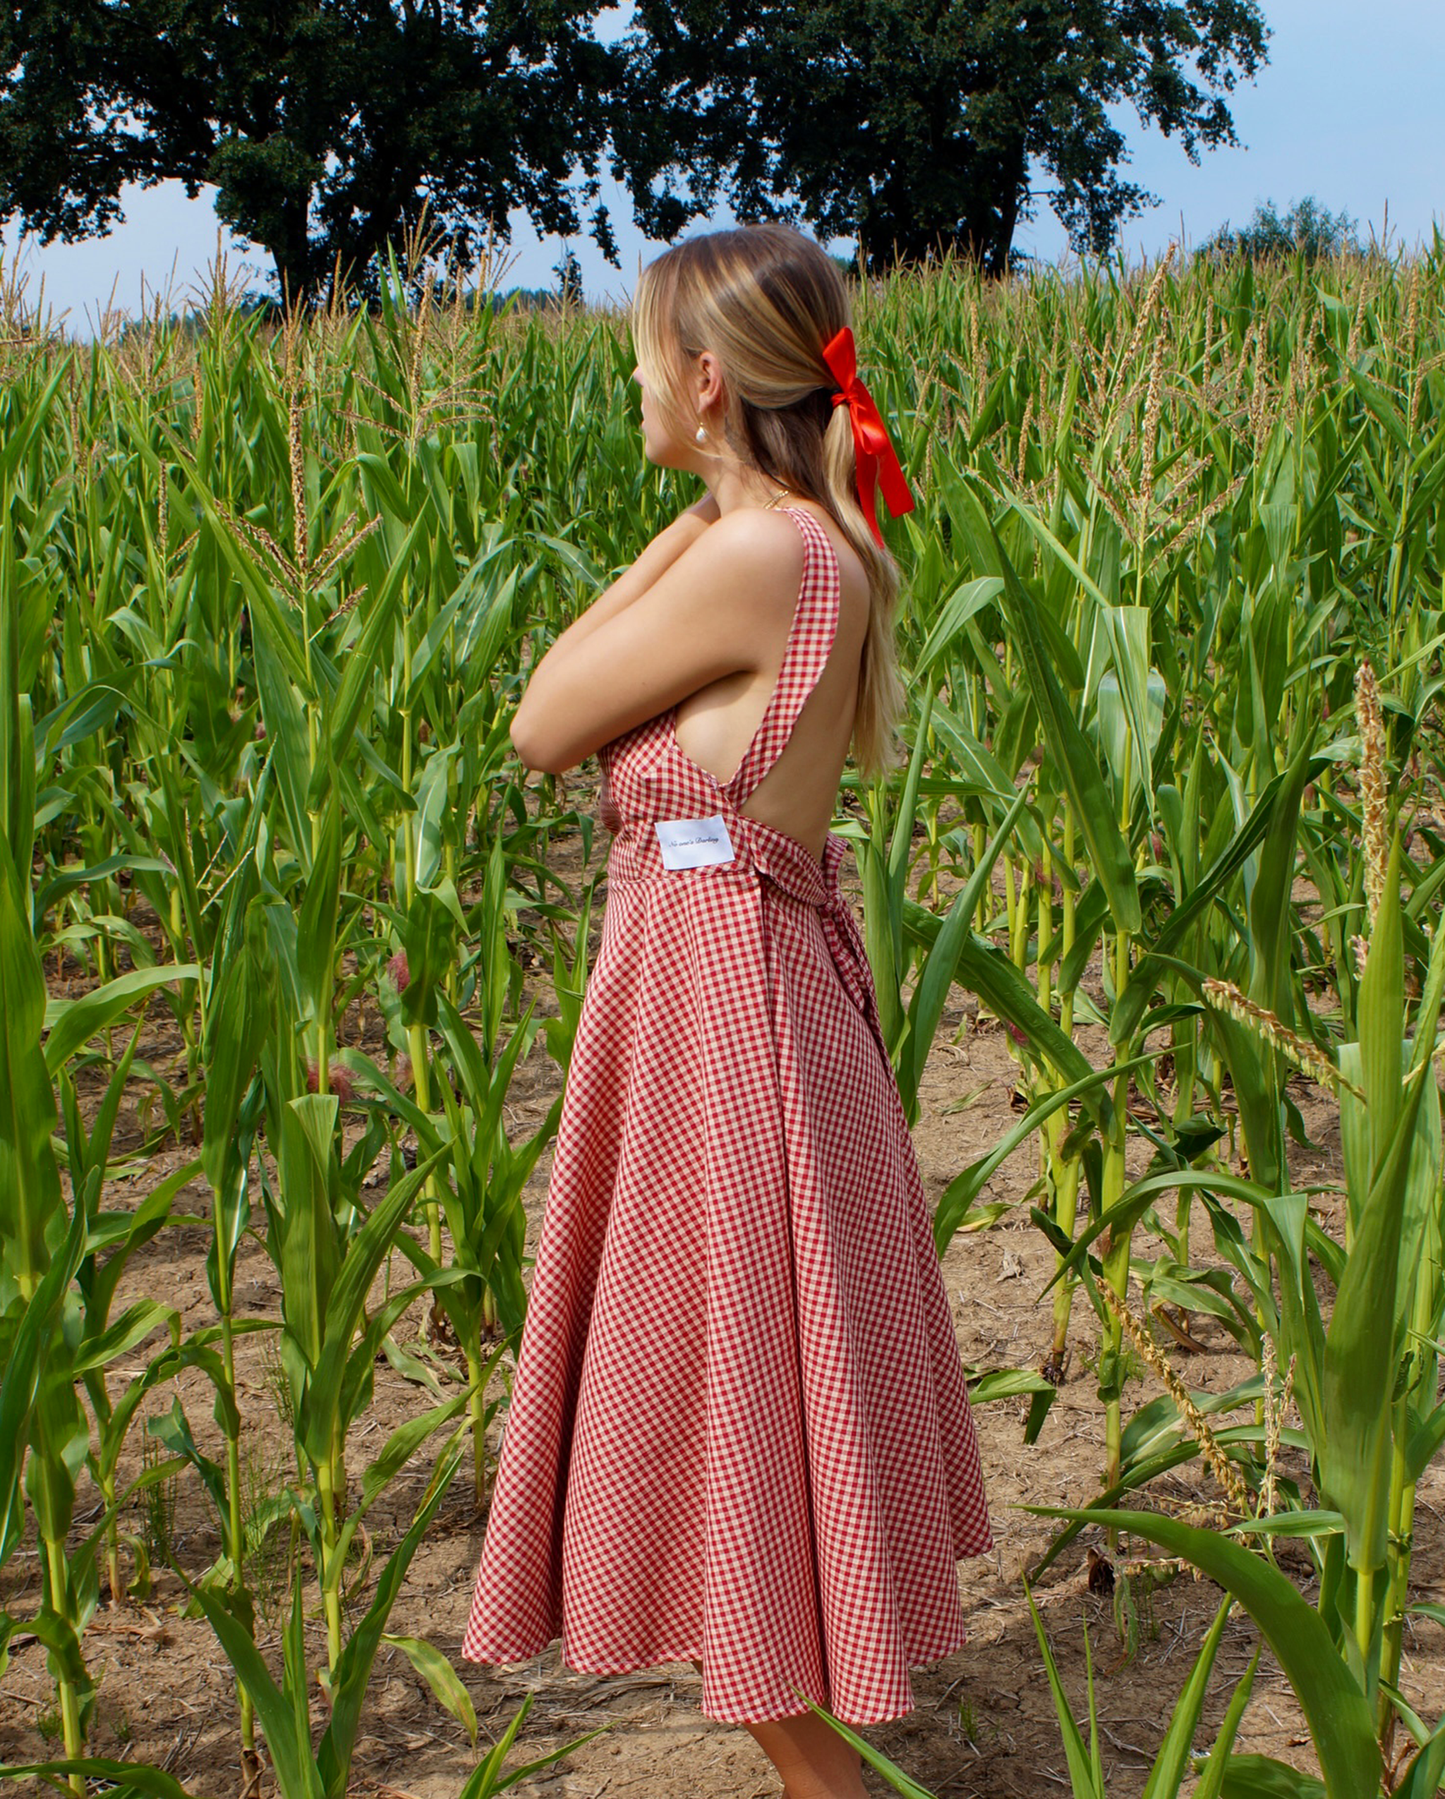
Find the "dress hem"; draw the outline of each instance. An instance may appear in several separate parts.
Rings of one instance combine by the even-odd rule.
[[[685,1649],[677,1652],[666,1651],[607,1665],[574,1661],[562,1654],[561,1665],[572,1672],[611,1676],[638,1672],[672,1662],[689,1662],[702,1659],[702,1650]],[[941,1646],[909,1659],[904,1665],[908,1672],[933,1665],[965,1646],[971,1638],[966,1626],[961,1634],[955,1634]],[[702,1715],[724,1723],[765,1722],[802,1715],[810,1709],[804,1704],[785,1711],[772,1711],[756,1717],[739,1713],[710,1712],[699,1706]],[[917,1707],[916,1701],[906,1707],[846,1716],[836,1711],[831,1714],[844,1724],[856,1727],[888,1722],[911,1714]],[[486,1655],[470,1655],[463,1651],[462,1660],[500,1668],[516,1666],[534,1659],[560,1641],[555,1635],[538,1649],[501,1659]],[[817,1704],[828,1710],[826,1701],[818,1700]]]

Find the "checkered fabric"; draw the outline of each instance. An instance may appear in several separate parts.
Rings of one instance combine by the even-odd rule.
[[[732,1723],[804,1713],[801,1691],[852,1725],[876,1723],[914,1709],[909,1669],[942,1658],[966,1640],[956,1562],[993,1544],[965,1382],[917,1165],[878,1025],[869,964],[837,876],[845,842],[830,834],[822,865],[796,840],[740,811],[783,748],[827,660],[837,624],[840,586],[831,540],[812,514],[790,509],[805,539],[804,575],[777,688],[736,776],[722,784],[682,753],[668,712],[605,746],[601,819],[613,835],[603,936],[582,1011],[463,1655],[474,1662],[519,1662],[560,1638],[565,1666],[605,1674],[699,1657],[704,1715]],[[736,853],[728,864],[668,871],[653,822],[723,815]]]

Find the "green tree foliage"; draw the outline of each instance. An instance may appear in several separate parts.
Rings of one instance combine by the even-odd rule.
[[[629,174],[641,222],[665,238],[725,197],[740,217],[803,216],[824,237],[858,236],[874,266],[951,250],[970,255],[992,273],[1007,268],[1016,228],[1042,197],[1052,202],[1078,251],[1102,253],[1114,244],[1119,225],[1155,199],[1119,174],[1127,146],[1107,109],[1128,100],[1142,121],[1179,138],[1192,162],[1203,147],[1236,142],[1225,95],[1265,59],[1266,26],[1256,0],[935,0],[640,0],[629,48],[638,100],[615,124],[618,160]],[[1050,188],[1033,188],[1035,167],[1052,179]]]
[[[606,137],[606,102],[616,83],[619,56],[593,39],[594,0],[233,0],[224,7],[187,0],[17,0],[0,16],[0,218],[15,214],[46,243],[103,234],[120,219],[122,186],[180,179],[191,197],[213,182],[220,218],[273,254],[279,288],[297,297],[327,281],[338,257],[354,283],[369,289],[371,260],[386,240],[414,230],[424,209],[462,272],[476,266],[488,219],[504,237],[509,210],[520,207],[543,230],[573,235],[589,207],[591,232],[610,255],[616,253],[594,179]]]
[[[1335,215],[1312,196],[1299,200],[1281,217],[1272,198],[1256,206],[1251,222],[1235,230],[1227,221],[1200,246],[1200,253],[1251,258],[1302,254],[1307,261],[1344,253],[1360,253],[1361,247],[1353,220],[1343,209]]]

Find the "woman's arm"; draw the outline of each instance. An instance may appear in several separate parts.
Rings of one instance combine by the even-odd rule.
[[[583,611],[556,640],[538,666],[538,670],[558,657],[566,658],[599,627],[637,600],[703,533],[718,516],[716,504],[710,494],[680,514],[650,541],[640,556]]]
[[[783,515],[745,507],[710,525],[693,524],[692,539],[663,565],[660,554],[648,584],[619,597],[619,590],[684,518],[669,526],[628,572],[560,637],[532,674],[511,726],[512,743],[528,767],[557,773],[577,765],[601,745],[729,674],[754,671],[791,619],[802,575],[802,540],[793,522]]]

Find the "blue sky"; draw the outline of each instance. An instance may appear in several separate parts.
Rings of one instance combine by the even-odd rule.
[[[1223,222],[1245,223],[1257,202],[1270,197],[1282,208],[1307,195],[1356,218],[1362,235],[1379,234],[1388,213],[1391,244],[1429,242],[1433,220],[1445,231],[1445,0],[1263,0],[1271,32],[1270,61],[1254,83],[1239,87],[1231,101],[1240,148],[1202,153],[1200,167],[1191,166],[1176,140],[1142,129],[1130,108],[1118,115],[1132,152],[1127,175],[1161,196],[1161,204],[1125,226],[1121,242],[1131,255],[1156,255],[1175,237],[1198,242]],[[190,202],[179,183],[166,183],[125,196],[125,221],[106,238],[46,247],[27,241],[19,259],[33,304],[44,280],[44,301],[74,335],[89,336],[106,301],[134,313],[146,292],[170,288],[181,305],[215,256],[217,225],[210,190]],[[574,241],[589,298],[624,298],[639,264],[652,249],[633,226],[625,193],[609,193],[623,264],[614,270],[586,238]],[[512,219],[514,259],[508,284],[551,287],[563,240],[540,239],[521,214]],[[1019,229],[1018,248],[1049,261],[1067,253],[1067,239],[1057,220],[1041,202],[1037,219]],[[246,264],[254,287],[269,281],[272,266],[264,250],[226,235],[232,270]],[[7,270],[15,259],[18,229],[13,218],[0,232]]]

